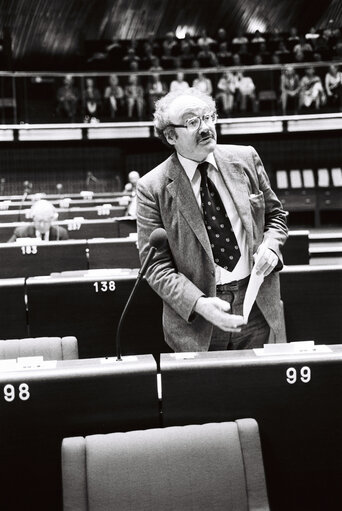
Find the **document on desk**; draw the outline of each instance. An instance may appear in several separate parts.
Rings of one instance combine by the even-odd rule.
[[[258,275],[256,271],[256,264],[254,264],[251,274],[248,286],[247,288],[243,305],[243,317],[246,324],[248,321],[249,315],[253,305],[255,301],[260,287],[263,282],[264,278],[264,273]]]

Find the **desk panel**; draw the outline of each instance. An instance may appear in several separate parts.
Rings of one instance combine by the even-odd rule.
[[[129,239],[120,238],[118,239],[92,240],[88,240],[89,258],[89,269],[116,268],[140,268],[140,261],[136,241]]]
[[[13,279],[0,279],[0,339],[9,339],[27,337],[26,313],[25,296],[24,278],[17,278]]]
[[[317,343],[336,344],[342,342],[342,265],[320,266],[300,266],[289,266],[280,272],[281,294],[284,305],[285,320],[287,337],[288,341],[313,340]]]
[[[115,336],[120,317],[134,284],[137,272],[128,270],[119,272],[111,271],[105,273],[99,272],[97,275],[90,271],[82,276],[32,278],[27,280],[27,286],[30,330],[31,336],[52,335],[74,335],[78,338],[79,354],[80,358],[110,356],[115,354]],[[153,353],[158,359],[161,352],[168,352],[170,348],[164,343],[161,322],[161,300],[152,290],[147,283],[143,280],[124,323],[121,336],[122,342],[122,354],[144,354]]]
[[[1,398],[0,403],[1,424],[0,447],[1,464],[0,469],[1,486],[0,499],[0,508],[5,511],[19,510],[50,511],[62,510],[61,459],[61,442],[64,437],[159,427],[159,415],[156,382],[156,364],[151,356],[142,356],[133,361],[123,359],[123,362],[103,361],[99,359],[57,362],[54,368],[44,368],[0,371]],[[2,389],[6,388],[7,401]]]
[[[257,357],[252,350],[232,352],[200,353],[189,359],[176,358],[172,355],[161,355],[163,419],[164,426],[234,420],[249,417],[255,418],[259,425],[271,511],[317,511],[342,509],[342,494],[340,489],[342,477],[342,408],[339,403],[342,390],[342,345],[328,347],[333,351],[325,354],[307,354],[280,356]]]
[[[48,275],[53,272],[81,269],[87,270],[88,265],[85,240],[40,242],[38,245],[33,238],[33,245],[22,245],[16,242],[14,243],[0,244],[0,278],[25,277],[40,275]]]

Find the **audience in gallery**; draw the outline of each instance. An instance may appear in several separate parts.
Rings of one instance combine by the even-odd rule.
[[[146,39],[138,41],[119,41],[115,40],[104,48],[103,60],[107,51],[108,57],[107,61],[111,71],[141,71],[151,69],[153,58],[159,58],[161,68],[165,70],[177,69],[179,67],[186,69],[191,68],[193,59],[198,59],[200,67],[212,67],[218,65],[230,66],[234,64],[232,56],[236,54],[240,55],[242,64],[248,65],[253,63],[255,54],[262,54],[264,64],[272,62],[273,54],[278,54],[281,63],[303,62],[329,60],[342,55],[342,37],[341,28],[334,28],[330,26],[324,29],[317,30],[313,27],[306,33],[299,33],[296,27],[292,27],[288,33],[283,33],[276,29],[272,32],[262,33],[258,30],[253,33],[245,33],[241,28],[234,37],[229,37],[224,27],[219,28],[216,34],[208,34],[204,28],[199,36],[192,36],[188,31],[182,39],[177,38],[174,32],[168,32],[164,38],[157,39],[151,32]],[[87,62],[91,65],[94,61],[91,57]],[[162,70],[153,69],[154,73]],[[130,66],[134,63],[134,69]]]
[[[57,92],[57,114],[64,120],[74,121],[82,119],[92,121],[100,120],[150,119],[155,101],[170,91],[188,88],[191,84],[217,98],[220,115],[229,116],[249,112],[255,115],[260,109],[260,94],[273,99],[272,112],[285,114],[319,110],[328,111],[341,110],[341,73],[339,66],[342,55],[342,33],[340,28],[329,26],[324,29],[311,28],[303,35],[294,26],[287,34],[276,29],[271,33],[261,33],[257,30],[252,34],[239,30],[235,37],[229,36],[224,28],[219,28],[216,34],[209,34],[204,29],[197,38],[187,32],[183,39],[178,39],[173,32],[168,32],[164,38],[158,40],[152,32],[145,40],[119,41],[115,39],[106,47],[112,68],[121,72],[105,78],[84,78],[83,83],[70,75],[66,76],[62,85]],[[311,70],[314,62],[320,62],[315,71]],[[259,67],[270,65],[279,66],[273,69]],[[324,59],[330,59],[325,67],[321,66]],[[303,64],[300,68],[291,63]],[[251,72],[248,66],[256,66]],[[336,58],[336,65],[330,62]]]
[[[220,71],[205,73],[198,68],[198,62],[194,61],[194,71],[161,73],[155,72],[140,74],[133,73],[120,75],[113,74],[108,77],[84,78],[84,85],[77,79],[77,87],[73,86],[74,80],[69,75],[65,81],[73,92],[71,99],[72,110],[68,110],[67,95],[61,95],[61,89],[66,90],[64,87],[57,90],[57,110],[61,116],[61,97],[67,105],[64,109],[64,119],[75,121],[78,113],[78,120],[93,122],[109,120],[141,120],[151,118],[155,102],[170,91],[184,90],[192,86],[215,97],[217,101],[220,116],[226,117],[248,113],[257,114],[260,110],[262,98],[272,100],[272,112],[285,115],[289,113],[304,113],[310,110],[341,111],[342,73],[337,65],[332,64],[325,67],[302,66],[297,68],[287,63],[283,68],[271,69],[263,67],[262,56],[258,54],[253,58],[256,68],[243,66],[239,62],[236,66]],[[83,90],[83,109],[77,90]],[[103,88],[99,85],[102,80]],[[275,60],[275,65],[280,62]]]

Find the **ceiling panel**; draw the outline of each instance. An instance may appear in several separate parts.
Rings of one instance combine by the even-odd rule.
[[[245,31],[253,31],[257,28],[270,31],[276,27],[282,31],[286,31],[292,26],[296,26],[301,30],[307,30],[311,25],[323,26],[329,18],[334,18],[336,24],[342,24],[342,7],[341,0],[327,0],[319,2],[306,0],[143,0],[0,0],[0,29],[2,36],[11,35],[13,57],[15,61],[22,61],[33,56],[52,57],[69,57],[82,51],[85,40],[99,40],[145,38],[150,31],[161,37],[168,31],[183,27],[191,30],[196,36],[204,28],[215,35],[218,28],[225,27],[232,37],[240,27]]]

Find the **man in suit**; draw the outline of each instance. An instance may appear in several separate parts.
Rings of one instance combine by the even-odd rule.
[[[157,103],[154,118],[156,134],[175,149],[174,153],[165,161],[140,179],[137,186],[138,208],[137,214],[138,240],[141,262],[145,259],[149,249],[148,239],[154,228],[163,227],[168,235],[168,246],[158,252],[147,273],[147,281],[163,300],[163,325],[166,342],[176,351],[198,351],[262,347],[270,338],[274,342],[285,342],[285,336],[281,306],[278,270],[282,267],[281,247],[287,238],[286,216],[279,201],[271,188],[267,174],[256,151],[251,147],[216,144],[216,113],[215,104],[211,97],[192,88],[185,91],[168,94]],[[254,260],[257,272],[265,277],[249,317],[248,324],[244,324],[242,313],[243,302]]]
[[[58,219],[58,214],[54,206],[46,200],[39,200],[31,207],[31,215],[33,223],[23,226],[17,227],[8,242],[14,242],[19,238],[34,238],[46,241],[53,241],[68,240],[68,232],[64,228],[57,225],[53,227],[52,222]]]

